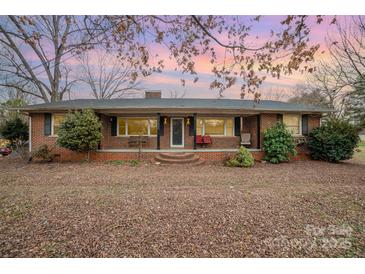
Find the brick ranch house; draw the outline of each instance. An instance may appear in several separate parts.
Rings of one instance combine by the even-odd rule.
[[[92,153],[91,160],[129,160],[138,158],[139,149],[135,144],[138,139],[138,146],[142,145],[140,156],[144,159],[153,159],[164,153],[194,154],[198,158],[209,161],[220,161],[228,156],[236,153],[241,144],[247,147],[258,161],[262,158],[263,131],[279,121],[283,121],[299,142],[304,139],[312,129],[319,126],[322,114],[330,110],[307,105],[303,105],[274,101],[263,100],[258,103],[251,100],[209,99],[173,99],[161,98],[161,92],[147,92],[144,99],[116,99],[104,100],[82,99],[32,105],[21,108],[21,111],[29,116],[30,138],[29,147],[31,151],[43,144],[53,147],[60,155],[60,160],[80,160],[85,156],[56,146],[57,133],[59,126],[68,111],[92,108],[102,121],[102,130],[103,138],[97,151]],[[305,156],[305,149],[298,145],[299,158]]]

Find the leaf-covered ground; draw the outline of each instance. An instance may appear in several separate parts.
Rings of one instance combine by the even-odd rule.
[[[86,164],[80,163],[26,164],[10,159],[0,158],[0,257],[314,257],[365,257],[365,165],[361,162],[351,162],[336,164],[308,161],[277,165],[258,164],[252,169],[230,168],[217,165],[189,166],[160,166],[143,163],[135,167],[123,162]]]

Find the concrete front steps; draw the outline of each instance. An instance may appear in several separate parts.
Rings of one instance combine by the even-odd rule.
[[[193,153],[178,152],[174,153],[172,152],[168,152],[170,153],[161,153],[157,155],[154,159],[155,163],[167,164],[174,164],[185,165],[189,164],[194,165],[198,165],[203,163],[203,160],[197,155]]]

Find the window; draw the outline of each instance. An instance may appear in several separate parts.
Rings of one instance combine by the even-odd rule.
[[[127,124],[127,129],[128,135],[148,135],[148,120],[146,119],[139,119],[134,118],[132,119],[128,119]]]
[[[224,135],[225,120],[221,119],[207,119],[205,120],[204,129],[205,135]]]
[[[228,119],[224,118],[208,118],[204,119],[197,119],[197,127],[196,129],[197,135],[204,135],[223,136],[233,136],[233,119],[229,118]]]
[[[58,131],[61,124],[64,120],[65,119],[65,115],[63,114],[53,114],[52,117],[52,135],[56,136],[58,135]]]
[[[235,135],[233,133],[234,128],[233,125],[233,119],[227,119],[226,122],[226,136],[231,136]]]
[[[294,135],[300,135],[301,133],[301,116],[296,114],[284,114],[283,117],[283,122],[286,126],[289,131]]]
[[[118,118],[118,135],[121,136],[146,135],[144,136],[155,135],[157,134],[157,120],[155,119],[139,118]]]

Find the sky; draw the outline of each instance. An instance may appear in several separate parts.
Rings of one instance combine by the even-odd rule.
[[[139,88],[143,90],[161,90],[164,97],[169,97],[171,93],[176,93],[181,96],[183,93],[185,98],[217,98],[219,94],[217,90],[211,90],[209,87],[212,80],[214,79],[211,72],[211,65],[207,56],[200,56],[195,59],[196,63],[196,68],[199,79],[198,83],[193,83],[191,76],[183,75],[178,71],[174,71],[175,63],[168,58],[169,52],[166,47],[154,44],[149,46],[151,54],[158,53],[165,61],[165,68],[162,73],[155,73],[148,77],[142,79]],[[335,35],[335,25],[330,23],[334,16],[325,16],[322,24],[315,24],[315,17],[312,16],[309,21],[311,31],[309,36],[311,44],[320,44],[320,48],[316,55],[316,61],[323,60],[329,60],[329,55],[325,40],[326,37]],[[288,76],[283,76],[279,79],[275,79],[269,76],[260,88],[260,92],[264,98],[277,90],[278,90],[290,96],[292,90],[298,85],[305,83],[307,76],[306,72],[302,74],[298,72]],[[279,16],[263,16],[259,23],[254,22],[252,30],[253,35],[247,39],[253,46],[261,41],[255,40],[255,36],[265,37],[265,35],[269,35],[271,29],[279,27],[279,22],[285,17]],[[89,87],[78,83],[74,88],[75,92],[70,93],[70,99],[81,98],[90,98],[91,93]],[[225,90],[223,94],[224,98],[240,99],[240,85],[235,85],[230,88]],[[79,67],[77,59],[72,58],[65,61],[71,67],[75,77],[77,75]],[[238,16],[240,20],[247,22],[255,16]],[[351,20],[345,16],[341,16],[336,19],[341,22],[346,22]],[[30,52],[27,57],[30,61],[36,57]],[[181,85],[181,78],[187,79],[185,87]],[[223,56],[225,50],[221,49],[217,54]],[[220,37],[223,42],[226,35],[224,32]],[[228,21],[234,18],[231,16],[226,16]],[[38,60],[34,60],[35,65]],[[92,57],[90,62],[93,63]]]
[[[143,84],[147,89],[154,89],[161,90],[167,97],[171,91],[175,91],[180,94],[185,94],[185,97],[200,98],[218,98],[218,92],[214,90],[209,89],[209,85],[213,78],[210,69],[209,59],[203,56],[197,60],[197,70],[200,80],[196,83],[187,82],[185,87],[180,86],[180,74],[167,68],[163,73],[153,75],[144,81]],[[325,40],[325,36],[335,36],[335,26],[329,24],[333,17],[327,16],[322,24],[318,24],[314,23],[315,17],[310,19],[311,31],[309,38],[312,44],[320,43],[320,48],[316,55],[316,61],[329,59],[328,51]],[[302,74],[298,72],[288,76],[283,76],[279,79],[268,77],[260,89],[261,94],[264,96],[279,90],[285,92],[290,96],[292,90],[298,85],[305,83],[308,76],[306,73]],[[259,24],[254,25],[253,31],[260,34],[268,33],[273,26],[279,22],[282,17],[278,16],[263,16]],[[226,90],[223,93],[224,98],[240,99],[240,86],[236,85]],[[344,22],[350,19],[343,16],[336,19]],[[244,18],[252,18],[252,16],[241,16]]]
[[[176,92],[181,95],[182,93],[187,98],[218,98],[218,91],[209,89],[210,82],[214,79],[212,76],[209,60],[207,57],[203,56],[197,59],[197,70],[199,78],[199,82],[195,83],[187,81],[184,87],[180,84],[181,74],[173,70],[175,64],[167,65],[163,73],[155,74],[143,80],[142,85],[145,89],[160,90],[164,96],[168,97],[171,92]],[[318,25],[314,22],[315,18],[313,16],[310,20],[311,29],[310,38],[311,44],[320,43],[320,48],[316,56],[316,61],[329,59],[328,51],[326,45],[325,38],[327,35],[332,36],[335,34],[335,26],[329,24],[333,17],[326,16],[324,22]],[[279,90],[291,94],[291,90],[297,85],[303,84],[308,75],[299,73],[295,73],[289,76],[283,76],[279,79],[268,77],[259,90],[263,96],[268,95],[274,91]],[[284,17],[276,16],[263,16],[259,23],[254,25],[253,32],[262,35],[269,33],[271,28],[280,21]],[[223,93],[224,98],[240,99],[240,86],[236,85],[226,90]],[[157,51],[163,56],[168,54],[166,49],[158,47]],[[340,21],[347,21],[350,19],[343,16],[336,19]],[[244,20],[247,20],[253,16],[239,16]]]

